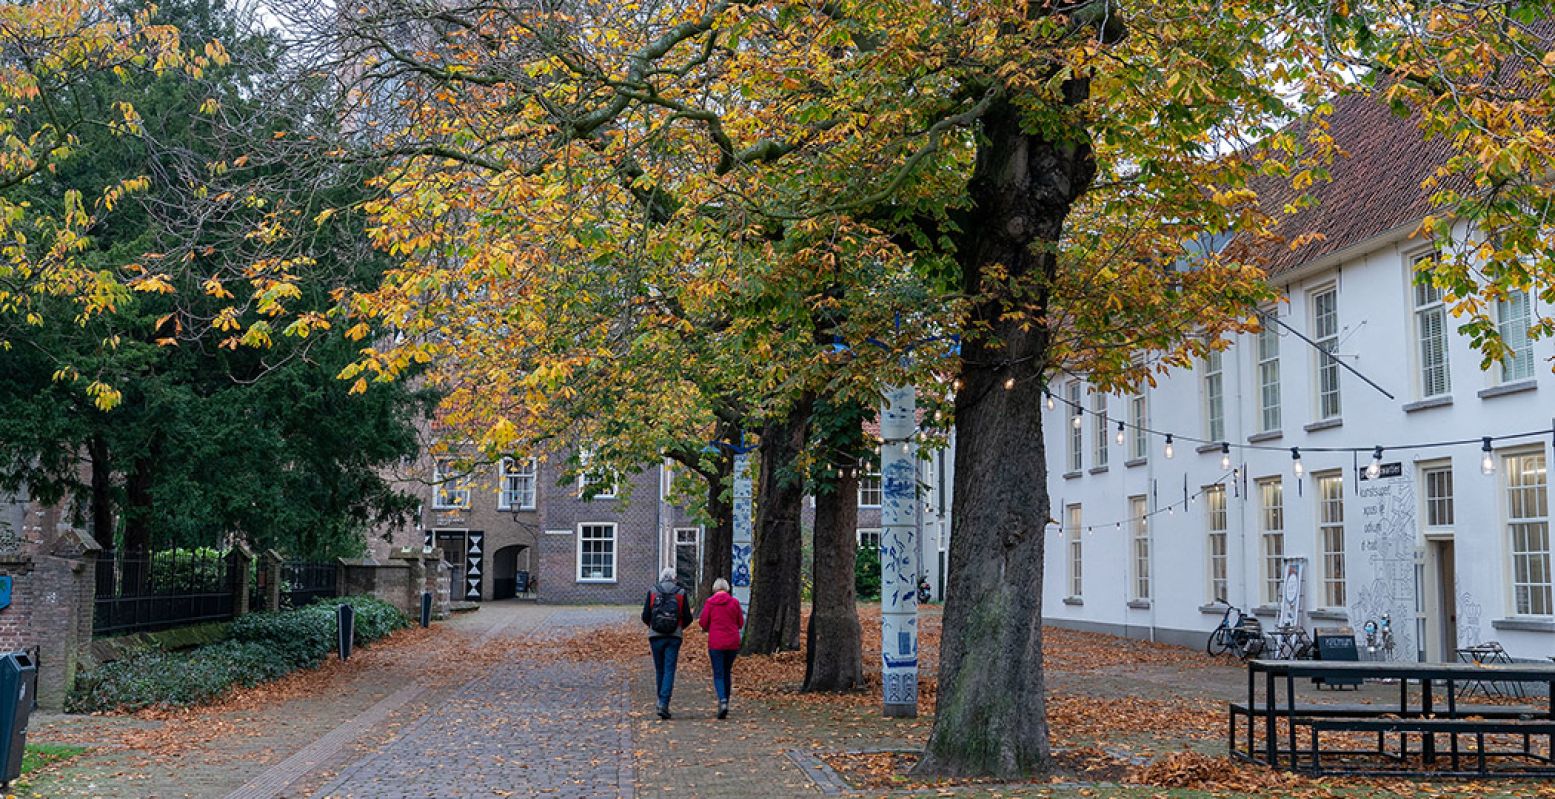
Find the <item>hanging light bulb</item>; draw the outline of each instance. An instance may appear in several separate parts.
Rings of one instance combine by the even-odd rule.
[[[1076,409],[1071,418],[1071,424],[1074,429],[1081,429],[1083,422],[1083,418],[1081,413]]]
[[[1165,457],[1169,459],[1173,458],[1174,454],[1173,438],[1172,434],[1166,434],[1165,438],[1164,451]]]
[[[1046,396],[1046,409],[1050,411],[1055,409],[1056,404],[1054,395],[1050,392],[1044,392]]]
[[[1115,437],[1116,443],[1121,446],[1125,441],[1125,424],[1120,421],[1117,424],[1117,429]]]
[[[1228,442],[1222,442],[1221,451],[1222,452],[1221,465],[1221,469],[1229,469],[1231,464],[1230,448]]]
[[[1366,476],[1370,479],[1375,479],[1379,477],[1381,472],[1383,448],[1380,445],[1374,448],[1372,459],[1366,470]]]
[[[1492,446],[1492,441],[1491,437],[1484,437],[1482,443],[1482,458],[1481,465],[1482,473],[1486,475],[1494,474],[1496,466]]]
[[[1168,506],[1168,515],[1173,515],[1174,511],[1174,506]]]
[[[1299,448],[1293,446],[1291,450],[1293,461],[1293,472],[1298,479],[1303,475],[1304,469]]]
[[[1014,388],[1016,382],[1014,377],[1009,377],[1003,382],[1003,387],[1006,391],[1011,390]]]

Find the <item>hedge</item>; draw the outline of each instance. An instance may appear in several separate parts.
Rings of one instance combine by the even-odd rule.
[[[391,604],[366,596],[323,601],[297,610],[248,614],[231,623],[228,640],[179,652],[148,650],[105,665],[77,677],[68,703],[73,712],[131,711],[153,706],[185,706],[211,701],[235,686],[253,686],[297,670],[318,665],[336,648],[336,606],[347,602],[356,609],[355,643],[368,644],[409,625],[405,616]]]

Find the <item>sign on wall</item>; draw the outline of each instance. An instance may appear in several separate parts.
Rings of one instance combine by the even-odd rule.
[[[12,603],[13,585],[13,576],[0,576],[0,610],[7,608]]]

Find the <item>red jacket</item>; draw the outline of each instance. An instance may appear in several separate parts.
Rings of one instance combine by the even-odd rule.
[[[728,592],[718,591],[706,600],[700,614],[699,625],[708,635],[708,649],[713,650],[738,650],[741,646],[741,637],[740,632],[744,623],[744,616],[739,601]]]

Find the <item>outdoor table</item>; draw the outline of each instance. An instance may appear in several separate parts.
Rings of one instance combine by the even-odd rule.
[[[1416,712],[1423,717],[1458,719],[1457,684],[1486,680],[1517,683],[1540,683],[1549,687],[1543,717],[1555,721],[1555,705],[1551,704],[1551,695],[1555,695],[1555,663],[1508,663],[1486,664],[1399,662],[1374,661],[1356,662],[1296,661],[1255,659],[1248,662],[1249,749],[1253,746],[1252,735],[1256,708],[1258,675],[1263,674],[1265,706],[1266,765],[1278,767],[1279,759],[1277,724],[1281,716],[1289,720],[1290,765],[1294,766],[1297,752],[1295,686],[1297,678],[1349,677],[1373,680],[1397,679],[1400,687],[1397,712],[1401,717]],[[1446,712],[1435,707],[1434,687],[1437,682],[1446,684]],[[1408,687],[1410,680],[1421,684],[1420,707],[1410,708]],[[1422,754],[1428,760],[1434,759],[1435,735],[1426,734],[1422,740]],[[1279,707],[1278,686],[1282,679],[1285,684],[1285,707]],[[1379,705],[1377,715],[1393,712],[1388,705]]]

